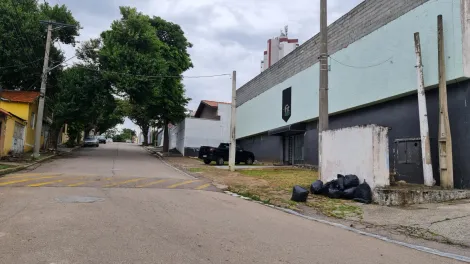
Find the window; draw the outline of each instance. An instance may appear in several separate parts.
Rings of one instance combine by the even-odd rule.
[[[36,114],[33,112],[32,111],[30,124],[32,129],[35,129],[36,118]]]

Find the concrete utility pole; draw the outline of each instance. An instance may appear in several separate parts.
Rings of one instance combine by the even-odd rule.
[[[319,168],[321,168],[322,156],[322,138],[321,133],[328,129],[329,122],[328,109],[328,40],[327,17],[327,0],[320,0],[320,52],[319,61],[320,65],[319,90],[319,108],[318,131],[319,135],[318,140],[318,148]],[[322,176],[320,173],[320,180]]]
[[[51,40],[52,27],[52,23],[49,23],[48,26],[45,52],[43,68],[42,79],[39,99],[38,110],[35,129],[35,137],[33,157],[39,157],[41,139],[42,125],[43,118],[44,112],[45,97],[46,91],[47,77],[49,70],[49,59]]]
[[[51,35],[53,30],[53,26],[57,26],[58,28],[73,27],[77,27],[74,25],[65,24],[51,21],[42,21],[41,19],[40,23],[48,25],[47,32],[46,44],[44,60],[41,86],[40,90],[40,94],[38,106],[38,111],[36,121],[34,146],[33,157],[39,157],[41,139],[42,125],[43,118],[44,114],[45,96],[46,92],[47,76],[50,71],[55,68],[61,64],[59,64],[49,69],[49,60],[51,40]]]
[[[420,39],[419,33],[415,33],[414,35],[415,47],[416,59],[417,67],[416,65],[418,80],[418,87],[417,89],[419,113],[420,129],[421,141],[422,157],[422,161],[424,180],[424,184],[427,186],[433,186],[435,182],[433,177],[433,173],[431,159],[429,132],[428,120],[426,100],[424,85],[424,80],[422,58]]]
[[[439,143],[439,156],[440,178],[440,186],[446,188],[454,189],[453,167],[452,146],[452,142],[450,125],[448,111],[447,89],[446,82],[445,48],[444,44],[443,21],[442,15],[438,15],[438,54],[439,76],[439,133],[438,137]]]
[[[231,116],[230,137],[230,141],[229,160],[229,168],[231,172],[235,171],[235,167],[236,145],[236,71],[233,71],[232,78],[232,93],[231,112]]]

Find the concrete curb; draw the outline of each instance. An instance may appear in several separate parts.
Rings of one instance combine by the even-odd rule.
[[[223,192],[231,196],[241,198],[241,199],[257,203],[283,212],[289,214],[303,218],[308,220],[325,224],[339,228],[358,234],[377,239],[381,240],[385,242],[397,245],[419,251],[439,256],[464,262],[470,263],[470,257],[455,254],[441,251],[436,249],[426,247],[412,244],[396,240],[380,235],[363,231],[355,228],[338,223],[309,216],[305,215],[293,210],[280,207],[269,204],[264,203],[260,201],[255,201],[248,197],[245,197],[235,193],[228,191]]]

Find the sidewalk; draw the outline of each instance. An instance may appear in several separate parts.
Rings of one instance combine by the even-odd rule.
[[[295,210],[303,214],[327,219],[333,222],[340,222],[367,231],[384,235],[388,237],[399,236],[404,239],[417,239],[421,241],[428,241],[444,246],[455,246],[466,249],[470,248],[470,200],[459,200],[445,203],[433,204],[421,204],[404,207],[389,207],[372,204],[367,205],[349,201],[331,199],[321,196],[310,195],[307,203],[297,203],[290,201],[292,186],[297,184],[308,188],[311,182],[316,179],[316,171],[303,169],[269,168],[260,168],[252,165],[252,170],[231,172],[212,166],[203,164],[200,160],[181,157],[166,157],[165,160],[172,165],[197,177],[204,177],[210,179],[216,184],[224,186],[230,191],[257,201]]]

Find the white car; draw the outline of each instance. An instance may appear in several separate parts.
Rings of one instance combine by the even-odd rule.
[[[105,140],[109,143],[112,143],[113,141],[113,139],[112,138],[108,138]]]
[[[130,140],[126,140],[126,143],[132,143],[132,141]]]

